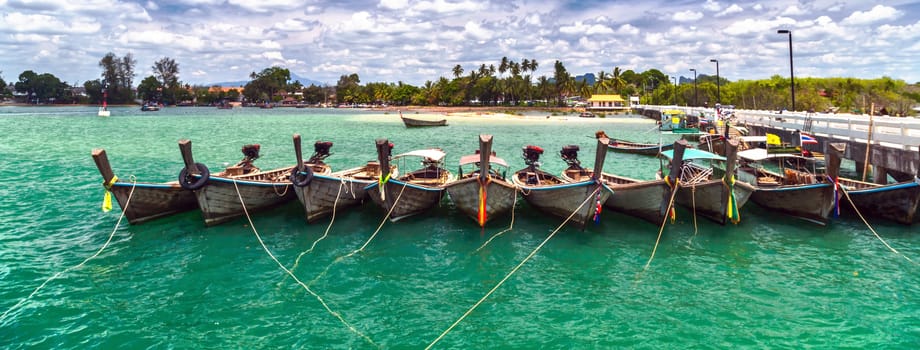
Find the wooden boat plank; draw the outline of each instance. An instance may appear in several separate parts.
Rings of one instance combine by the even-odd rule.
[[[479,190],[480,188],[478,178],[474,177],[470,177],[450,183],[445,188],[452,203],[461,211],[476,221],[479,213]],[[489,183],[486,187],[486,220],[489,221],[498,216],[511,210],[515,204],[517,199],[517,189],[511,184],[504,181],[497,180]]]

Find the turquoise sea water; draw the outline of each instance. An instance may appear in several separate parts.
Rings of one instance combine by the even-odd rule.
[[[275,265],[244,218],[214,227],[205,227],[198,211],[134,226],[123,223],[100,256],[54,280],[21,306],[13,307],[47,279],[95,254],[113,231],[121,209],[101,213],[102,180],[90,156],[92,148],[105,148],[117,176],[153,182],[174,180],[182,164],[176,140],[191,138],[197,160],[216,170],[241,158],[240,147],[249,142],[263,145],[258,164],[265,169],[294,164],[291,134],[302,133],[307,150],[316,139],[335,141],[329,162],[335,169],[356,166],[374,158],[374,138],[387,137],[396,145],[394,153],[435,146],[448,151],[448,165],[476,149],[478,133],[495,134],[494,149],[516,169],[523,166],[519,149],[528,143],[545,147],[544,168],[556,173],[564,168],[557,151],[565,144],[580,144],[585,165],[593,163],[593,133],[601,128],[613,137],[657,142],[651,121],[632,116],[589,120],[538,115],[513,119],[449,117],[447,128],[405,129],[396,115],[352,110],[170,108],[145,114],[134,108],[112,108],[112,118],[98,118],[93,107],[1,108],[0,119],[5,134],[0,139],[0,312],[10,311],[0,322],[0,348],[424,348],[450,326],[552,233],[562,220],[535,212],[522,201],[514,212],[513,229],[476,251],[490,236],[509,227],[512,217],[497,219],[483,230],[447,203],[425,215],[386,224],[362,252],[341,259],[366,243],[386,214],[371,204],[307,225],[297,202],[251,217],[267,247],[287,268],[331,226],[328,236],[302,257],[294,272],[304,283],[321,276],[310,286],[330,308],[358,332],[353,331]],[[563,227],[539,252],[438,343],[435,348],[875,348],[915,349],[920,343],[920,267],[904,258],[920,261],[919,228],[871,220],[878,233],[902,255],[891,252],[858,219],[843,216],[824,228],[768,212],[749,202],[738,225],[719,226],[702,219],[695,223],[690,209],[678,208],[678,223],[666,227],[652,264],[645,270],[659,227],[605,210],[600,224],[581,230]],[[638,178],[652,178],[659,162],[653,158],[609,153],[605,170]]]

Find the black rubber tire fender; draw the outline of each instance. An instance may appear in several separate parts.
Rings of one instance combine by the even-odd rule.
[[[194,163],[200,175],[198,178],[191,176],[186,168],[181,168],[178,179],[181,187],[187,190],[197,190],[205,186],[208,181],[210,174],[209,168],[201,163]]]
[[[312,168],[309,166],[305,166],[303,171],[299,171],[296,167],[292,169],[290,177],[291,181],[295,186],[300,187],[306,187],[312,182],[314,175]]]

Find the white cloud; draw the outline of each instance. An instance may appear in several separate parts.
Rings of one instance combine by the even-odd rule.
[[[383,8],[394,10],[398,10],[406,8],[408,5],[408,0],[381,0],[379,6]]]
[[[672,20],[680,22],[689,22],[696,21],[702,18],[703,14],[699,12],[687,10],[688,11],[683,11],[677,12],[672,16]]]
[[[637,35],[641,32],[640,31],[639,29],[629,24],[624,24],[619,27],[616,32],[617,34],[630,35]]]
[[[733,4],[718,14],[716,14],[716,17],[720,17],[732,14],[739,13],[744,11],[742,7],[736,4]]]
[[[464,31],[468,36],[473,38],[477,40],[484,40],[489,38],[492,36],[492,32],[484,28],[477,23],[471,21],[466,23],[464,27]]]
[[[563,26],[559,28],[559,32],[566,34],[590,35],[601,34],[612,34],[614,33],[613,29],[604,25],[598,24],[586,24],[581,22],[577,22],[569,26]]]
[[[902,12],[892,7],[881,5],[877,5],[870,10],[865,12],[861,11],[856,11],[842,21],[842,24],[849,25],[861,25],[870,24],[875,22],[895,19],[901,16]]]
[[[703,7],[705,10],[713,12],[717,12],[721,9],[721,5],[716,1],[712,0],[707,0]]]
[[[798,16],[806,14],[806,12],[795,5],[792,5],[788,7],[779,15],[788,16]]]

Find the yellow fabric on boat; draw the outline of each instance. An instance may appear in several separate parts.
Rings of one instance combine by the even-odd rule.
[[[114,176],[108,183],[104,183],[105,191],[102,207],[103,212],[108,212],[112,210],[112,200],[111,198],[112,194],[110,190],[116,181],[117,183],[118,177]]]

